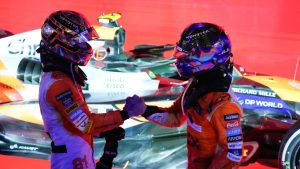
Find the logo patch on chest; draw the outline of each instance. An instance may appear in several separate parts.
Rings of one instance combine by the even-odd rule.
[[[224,115],[224,119],[225,121],[236,120],[239,118],[239,114],[237,113],[233,113],[235,114],[230,114]]]

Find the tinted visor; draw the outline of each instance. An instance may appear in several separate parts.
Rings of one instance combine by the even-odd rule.
[[[188,58],[191,54],[189,52],[185,51],[180,47],[177,45],[176,46],[173,53],[173,57],[177,58],[175,59],[183,60]]]
[[[73,37],[71,40],[73,43],[78,44],[85,42],[87,42],[91,40],[98,39],[99,39],[99,36],[96,31],[93,27],[91,27]]]

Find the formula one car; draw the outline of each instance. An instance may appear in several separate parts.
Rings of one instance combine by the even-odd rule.
[[[106,36],[99,40],[91,42],[94,50],[94,58],[90,61],[89,65],[82,68],[89,78],[83,89],[87,102],[92,112],[102,113],[108,110],[122,109],[125,97],[136,94],[144,98],[147,104],[168,107],[180,95],[188,81],[180,79],[173,64],[175,60],[172,56],[167,56],[166,51],[172,50],[174,46],[170,44],[164,45],[142,44],[127,52],[124,52],[123,45],[125,41],[125,30],[117,24],[116,20],[120,18],[120,14],[115,13],[107,15],[103,15],[98,18],[101,25],[94,26],[99,34],[105,32]],[[233,76],[232,89],[244,111],[242,122],[244,138],[243,166],[261,159],[278,159],[280,168],[300,168],[300,81],[271,76],[250,75],[244,71],[241,66],[235,65]],[[50,152],[50,139],[44,131],[37,100],[39,83],[41,72],[41,66],[38,55],[35,50],[39,47],[40,29],[0,39],[0,94],[0,153],[4,154],[48,159]],[[186,168],[186,124],[178,128],[163,128],[139,117],[127,120],[122,127],[126,130],[126,137],[119,141],[118,155],[114,161],[114,167],[143,168]],[[94,138],[95,158],[99,159],[103,152],[104,138]]]

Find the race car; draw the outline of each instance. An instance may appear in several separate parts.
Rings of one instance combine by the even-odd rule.
[[[120,40],[125,38],[125,31],[121,31],[116,21],[121,16],[114,12],[114,16],[108,15],[102,15],[99,19],[102,23],[106,19],[114,24],[104,24],[105,28],[97,29],[99,34],[105,29],[113,28],[110,32],[111,38],[106,37],[95,42],[90,42],[94,50],[94,57],[88,66],[82,68],[89,78],[83,89],[88,105],[93,112],[103,113],[109,110],[122,109],[125,97],[137,94],[144,98],[147,104],[169,107],[184,89],[187,83],[186,79],[180,79],[174,66],[175,57],[165,54],[175,47],[171,44],[162,45],[148,44],[142,44],[127,52],[122,51],[123,45]],[[242,123],[244,138],[244,148],[242,165],[247,165],[262,158],[273,159],[278,159],[280,168],[293,168],[300,166],[300,96],[300,82],[295,80],[272,76],[262,75],[253,75],[243,70],[241,66],[235,65],[233,75],[233,83],[231,87],[244,111]],[[40,30],[35,30],[15,35],[0,39],[0,68],[0,153],[5,154],[48,159],[50,152],[50,139],[44,131],[37,98],[38,94],[38,88],[41,72],[41,66],[38,54],[34,51],[38,48],[40,39]],[[186,124],[178,128],[164,128],[149,122],[143,118],[139,117],[127,120],[122,127],[126,130],[126,137],[119,141],[118,155],[114,161],[114,167],[121,168],[125,165],[129,168],[186,168]],[[94,138],[95,158],[99,159],[102,153],[105,142],[103,138]]]

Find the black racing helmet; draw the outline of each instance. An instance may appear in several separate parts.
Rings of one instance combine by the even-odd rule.
[[[232,62],[231,43],[228,37],[223,28],[217,25],[210,23],[202,22],[204,23],[194,23],[185,28],[176,46],[173,54],[176,59],[176,65],[178,72],[181,77],[189,78],[191,77],[198,76],[207,71],[213,69],[218,69],[223,72],[231,76],[232,72]]]
[[[88,63],[93,53],[92,47],[88,44],[88,41],[99,38],[98,34],[83,15],[77,12],[68,10],[60,10],[50,14],[42,26],[41,31],[42,38],[39,51],[45,51],[53,56],[57,56],[61,59],[67,60],[77,65],[83,66]]]

